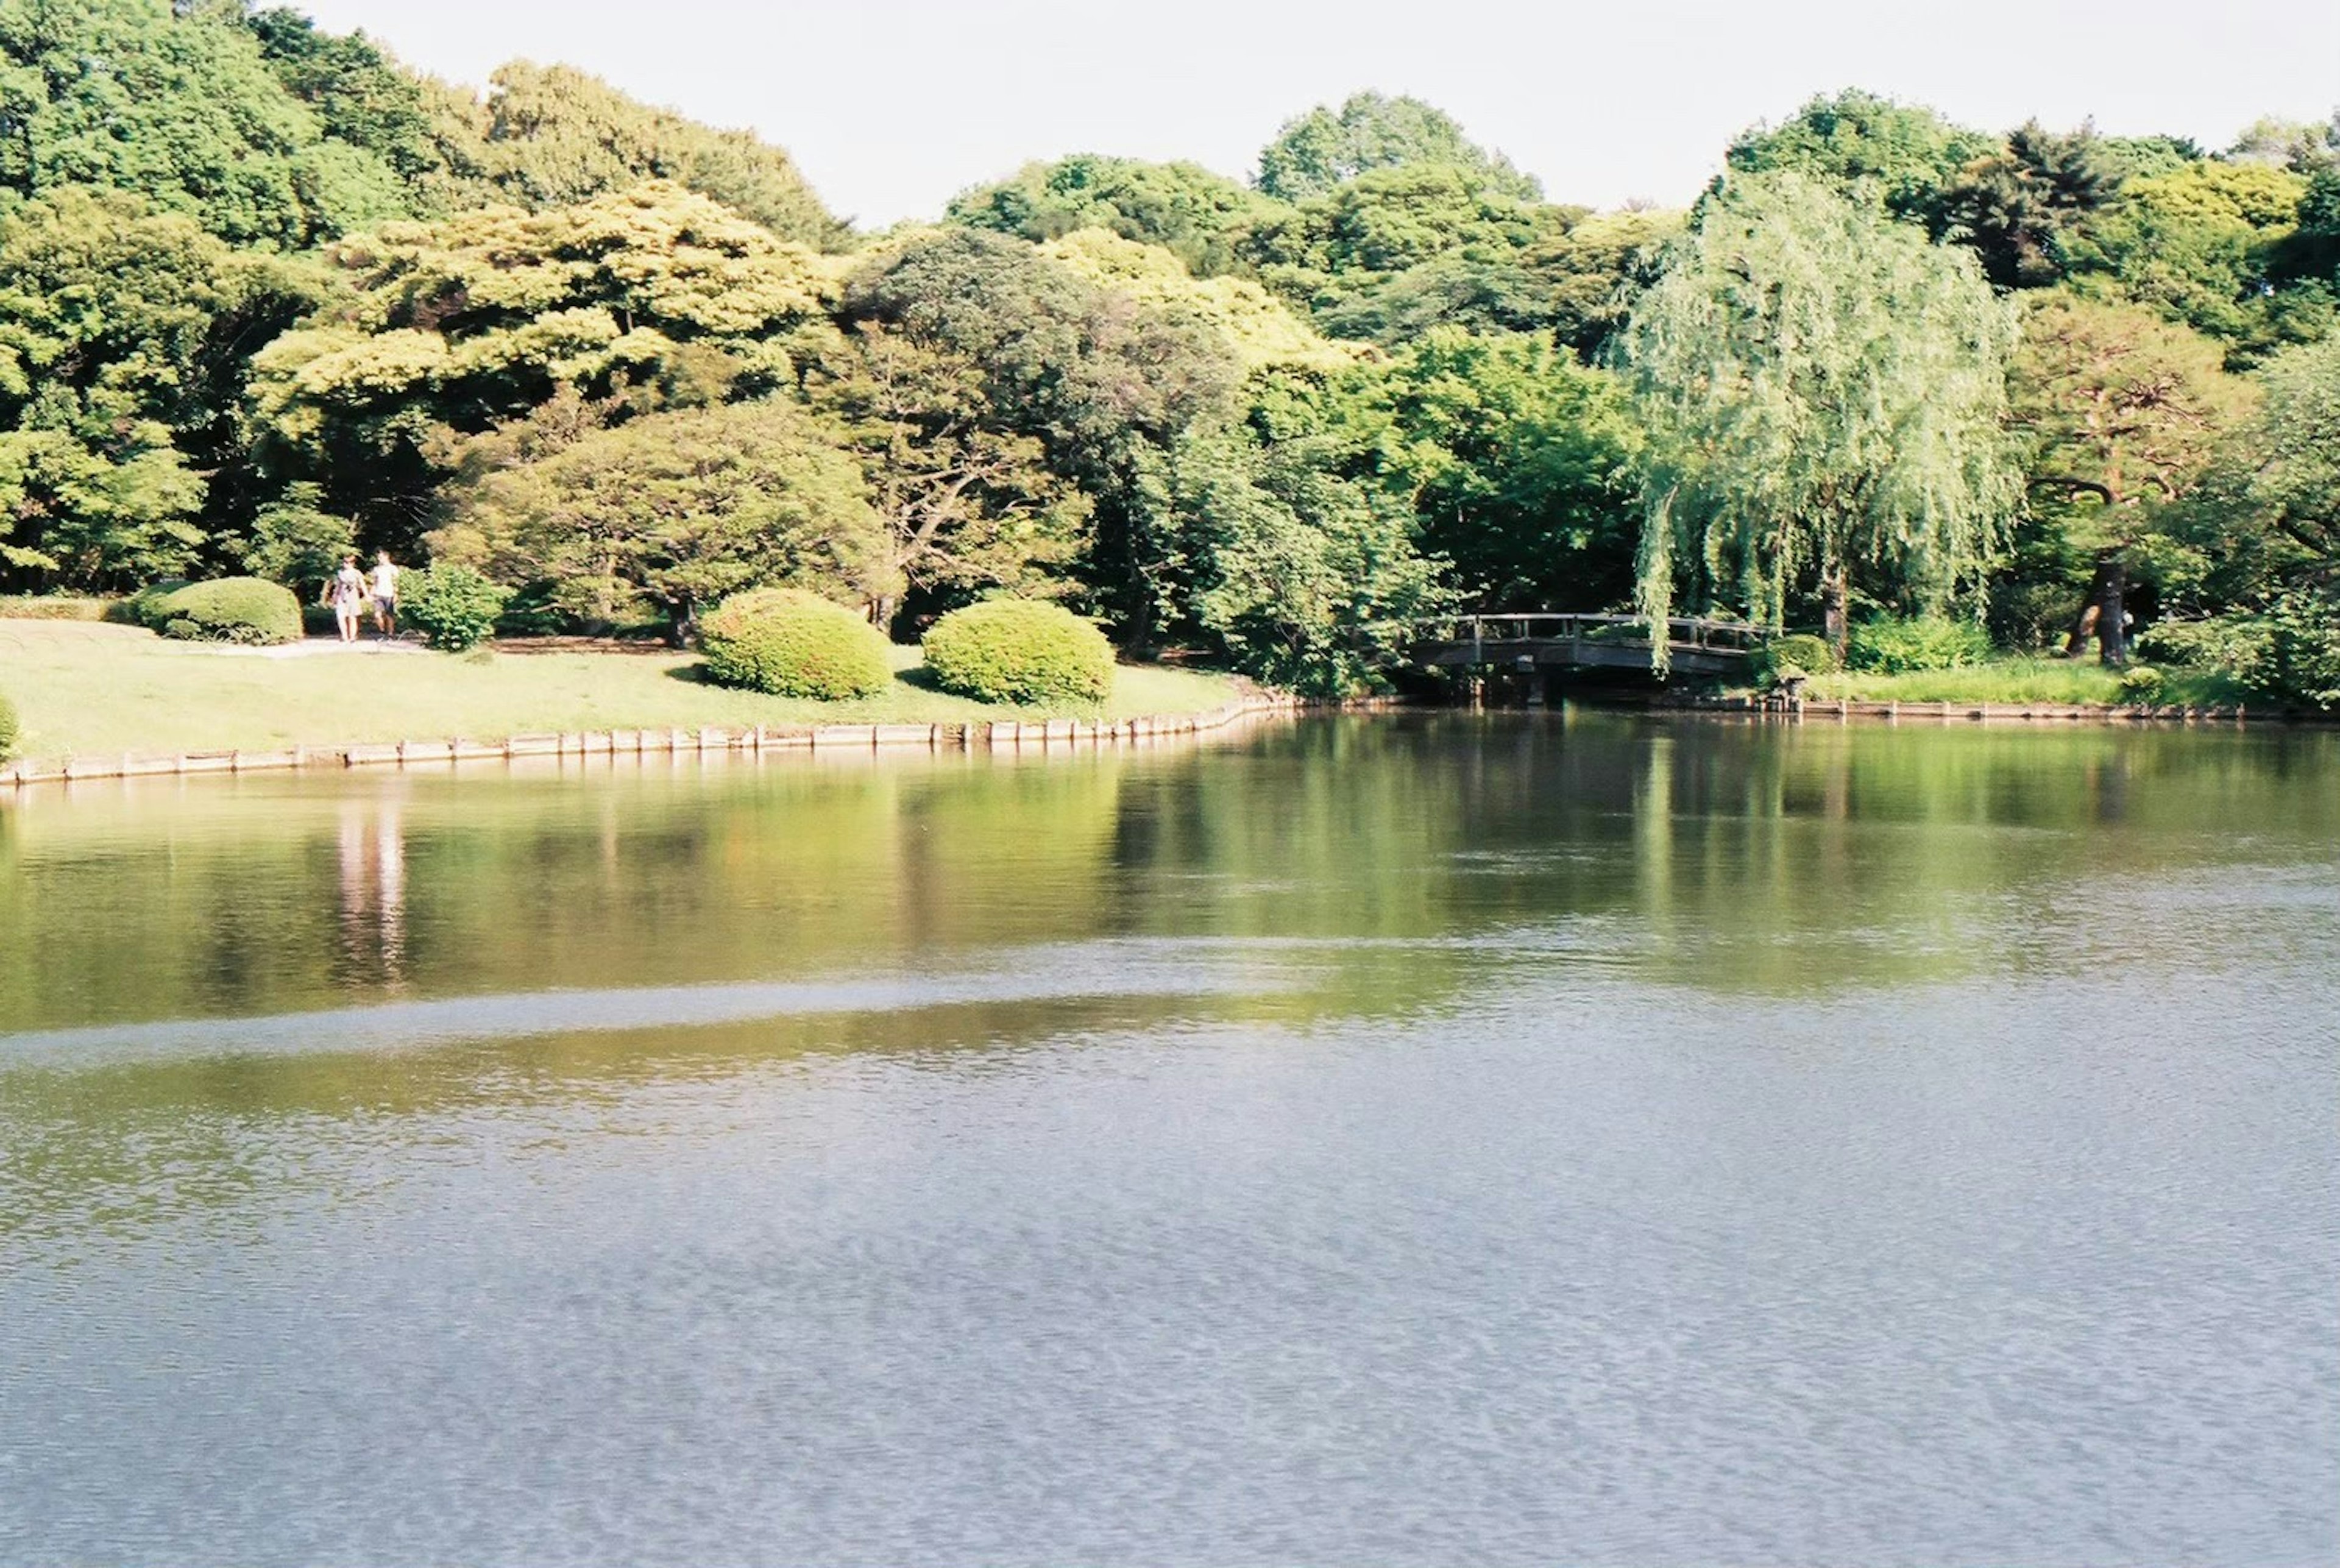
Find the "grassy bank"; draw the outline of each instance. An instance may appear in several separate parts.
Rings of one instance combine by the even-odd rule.
[[[2039,704],[2117,707],[2131,705],[2138,700],[2123,690],[2118,673],[2094,662],[2018,656],[1960,669],[1897,674],[1848,671],[1813,677],[1804,688],[1807,700],[1919,703]],[[2193,672],[2164,670],[2164,686],[2150,700],[2150,706],[2206,706],[2233,703],[2238,697],[2215,678]]]
[[[881,698],[832,705],[713,688],[696,678],[696,656],[669,651],[484,652],[458,656],[362,644],[357,653],[312,643],[295,650],[234,650],[169,641],[134,628],[67,621],[0,620],[0,690],[14,700],[24,719],[17,753],[40,758],[185,752],[460,737],[487,740],[516,734],[618,729],[777,726],[813,723],[948,722],[1051,716],[1038,710],[990,706],[947,695],[922,684],[916,649],[897,649],[897,681]],[[1122,666],[1103,718],[1206,711],[1232,700],[1239,686],[1226,676],[1145,666]]]

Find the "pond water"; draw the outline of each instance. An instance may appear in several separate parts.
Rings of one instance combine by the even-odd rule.
[[[1742,725],[1559,713],[1304,720],[1210,747],[1006,759],[957,756],[144,781],[0,799],[0,1563],[1118,1564],[2328,1564],[2340,1548],[2340,734]]]

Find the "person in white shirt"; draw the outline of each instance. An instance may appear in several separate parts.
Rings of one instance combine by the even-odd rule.
[[[378,632],[386,637],[395,635],[397,587],[402,570],[393,564],[387,551],[380,551],[372,572],[372,597]]]

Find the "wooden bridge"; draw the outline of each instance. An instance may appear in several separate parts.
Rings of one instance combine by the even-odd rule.
[[[1615,614],[1526,613],[1463,616],[1420,623],[1413,654],[1418,661],[1436,668],[1534,670],[1562,667],[1651,670],[1652,651],[1651,623],[1642,617]],[[1765,629],[1745,623],[1675,618],[1664,623],[1671,670],[1677,675],[1725,678],[1747,674],[1752,654],[1770,635]]]

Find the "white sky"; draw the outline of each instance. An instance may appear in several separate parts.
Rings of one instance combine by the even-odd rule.
[[[1490,0],[1186,1],[1139,8],[1097,0],[868,0],[749,5],[706,0],[309,0],[309,13],[335,32],[362,28],[413,65],[473,85],[513,56],[579,65],[640,97],[722,126],[749,126],[792,152],[829,206],[866,226],[936,214],[953,194],[1036,160],[1084,151],[1195,162],[1241,177],[1283,120],[1363,88],[1425,97],[1542,181],[1552,199],[1607,207],[1635,197],[1678,204],[1694,195],[1740,127],[1784,118],[1810,95],[1851,85],[1934,106],[1962,124],[2003,130],[2034,114],[2058,129],[2091,117],[2108,134],[2188,134],[2215,150],[2263,114],[2320,120],[2340,106],[2340,0],[1983,0],[1919,6],[1890,0],[1632,0],[1525,5]]]

